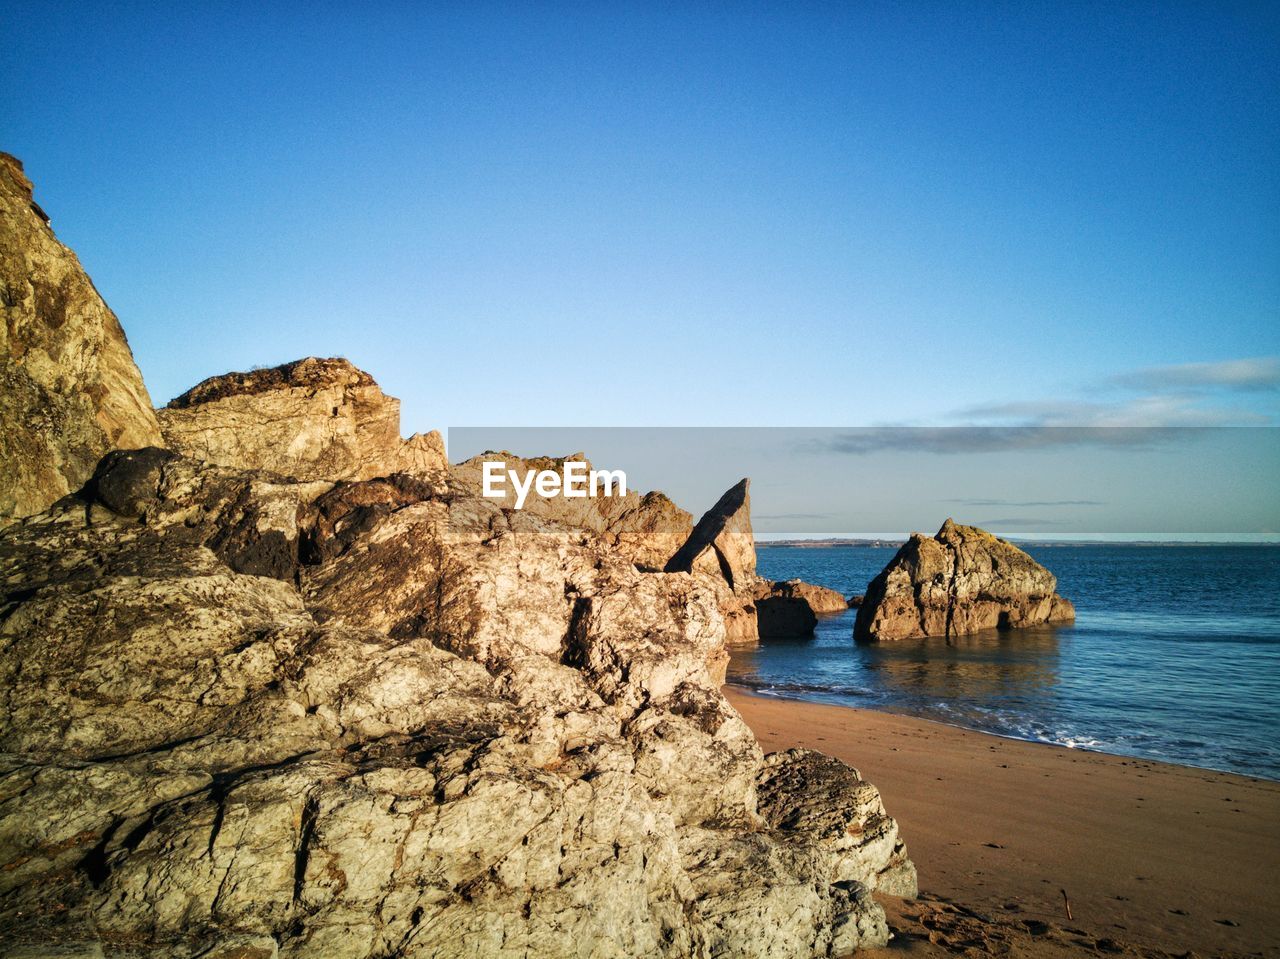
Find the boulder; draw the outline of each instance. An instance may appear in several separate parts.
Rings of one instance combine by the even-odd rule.
[[[359,480],[399,473],[422,475],[447,469],[443,440],[437,430],[401,440],[399,399],[385,395],[371,376],[345,359],[309,357],[276,367],[210,377],[172,401],[157,414],[167,447],[213,464],[266,471],[301,480]]]
[[[759,639],[780,639],[813,636],[817,623],[817,618],[808,602],[800,597],[767,593],[754,601]]]
[[[921,637],[964,635],[988,629],[1025,627],[1074,619],[1074,607],[1056,592],[1055,576],[1018,548],[979,528],[959,525],[948,519],[934,538],[915,532],[881,573],[869,585],[856,617],[854,633],[859,640],[890,640]]]
[[[784,595],[793,595],[805,600],[817,615],[844,613],[849,607],[848,601],[841,592],[829,588],[807,583],[797,579],[793,579],[776,584],[776,589]]]
[[[0,300],[5,320],[0,326],[0,476],[0,527],[37,512],[79,487],[90,477],[99,459],[108,451],[158,445],[162,442],[151,402],[121,326],[71,251],[56,238],[42,209],[34,202],[32,186],[17,158],[0,152]]]

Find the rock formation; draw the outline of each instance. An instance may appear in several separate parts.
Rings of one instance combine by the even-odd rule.
[[[754,602],[758,581],[754,540],[750,517],[749,479],[743,479],[729,490],[702,516],[687,540],[665,565],[666,572],[698,572],[721,584],[720,608],[725,619],[728,642],[734,644],[754,642],[759,636]]]
[[[887,936],[872,888],[909,892],[915,875],[878,797],[852,770],[804,751],[765,759],[748,729],[719,695],[725,637],[715,579],[701,573],[645,573],[586,531],[502,508],[465,490],[403,476],[353,483],[296,482],[153,450],[110,454],[81,494],[0,534],[0,685],[7,693],[0,734],[0,924],[11,941],[129,943],[136,955],[192,957],[213,944],[287,956],[564,955],[591,941],[602,955],[834,955]]]
[[[798,579],[775,583],[773,591],[775,595],[792,596],[805,600],[816,614],[825,615],[843,613],[849,608],[849,603],[843,594],[836,590],[804,582]]]
[[[581,498],[541,497],[531,490],[522,508],[527,513],[564,524],[589,530],[619,555],[651,570],[660,570],[688,540],[693,530],[692,516],[659,491],[642,494],[629,489],[626,496],[602,496]],[[482,487],[482,463],[500,462],[522,474],[529,470],[560,470],[567,460],[583,462],[591,469],[591,463],[582,453],[556,458],[522,458],[505,451],[484,453],[451,467],[452,482],[478,494]],[[509,483],[503,487],[505,497],[492,501],[503,507],[513,506],[515,497]]]
[[[1013,545],[979,528],[959,525],[948,519],[934,538],[915,533],[880,574],[869,585],[855,622],[855,637],[861,640],[888,640],[934,636],[964,635],[987,629],[1024,627],[1074,619],[1074,607],[1056,592],[1055,576]]]
[[[0,526],[42,510],[86,481],[101,456],[112,449],[144,447],[162,442],[150,400],[118,319],[102,300],[74,254],[56,238],[45,215],[33,199],[33,188],[17,158],[0,152],[0,302],[5,318],[0,330],[0,470]]]
[[[345,360],[309,357],[277,367],[211,377],[170,402],[158,415],[165,443],[170,449],[216,464],[263,470],[298,479],[367,479],[399,472],[419,475],[448,468],[442,437],[435,431],[401,440],[399,400],[384,394],[370,375]]]
[[[754,594],[758,633],[761,639],[802,637],[813,634],[819,615],[831,615],[845,612],[849,607],[843,595],[837,591],[795,579],[784,581],[759,579]]]
[[[209,406],[210,442],[222,464],[160,448],[109,452],[78,492],[0,533],[0,953],[153,959],[629,956],[835,957],[888,938],[874,890],[913,895],[916,875],[878,793],[848,766],[805,749],[767,756],[718,690],[726,658],[725,595],[753,573],[745,483],[734,489],[684,569],[661,573],[633,560],[619,532],[503,508],[443,469],[349,481],[305,477],[360,467],[361,434],[324,434],[272,455],[278,412],[308,432],[321,394],[376,401],[376,386],[341,366],[290,367],[197,393],[189,409]],[[231,420],[242,424],[236,439],[218,436]]]
[[[783,639],[813,636],[817,623],[817,617],[807,601],[796,596],[775,594],[772,589],[774,584],[764,580],[754,602],[759,639]]]

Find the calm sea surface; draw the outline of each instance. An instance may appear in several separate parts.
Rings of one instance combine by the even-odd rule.
[[[852,640],[854,612],[821,618],[813,639],[763,642],[758,648],[733,651],[728,680],[771,695],[899,712],[1002,735],[1280,779],[1280,546],[1165,547],[1093,545],[1028,548],[1029,552],[1058,576],[1059,591],[1075,603],[1078,618],[1072,626],[988,633],[970,637],[856,644]],[[865,547],[798,548],[759,547],[760,574],[778,580],[796,577],[850,594],[864,592],[868,581],[894,556],[894,549]]]

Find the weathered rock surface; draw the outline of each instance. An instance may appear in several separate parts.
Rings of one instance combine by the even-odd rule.
[[[294,482],[150,449],[107,456],[84,491],[0,535],[0,929],[0,943],[99,942],[108,954],[191,957],[241,948],[279,956],[827,956],[884,940],[887,930],[870,890],[910,891],[913,873],[876,793],[848,768],[810,753],[765,758],[747,727],[717,692],[725,660],[720,574],[644,572],[592,532],[483,500],[464,487],[401,475],[354,483]]]
[[[214,464],[266,471],[303,480],[340,480],[365,479],[401,473],[421,475],[448,468],[442,437],[435,431],[401,440],[399,399],[384,395],[372,377],[346,360],[309,357],[278,367],[211,377],[172,401],[157,414],[167,447]]]
[[[1024,627],[1074,619],[1074,607],[1056,592],[1055,576],[1013,545],[975,527],[959,525],[948,519],[934,538],[915,533],[882,572],[869,585],[855,622],[855,637],[864,640],[888,640],[934,636],[964,635],[987,629]]]
[[[368,959],[375,957],[833,957],[887,939],[883,912],[871,892],[913,893],[914,873],[876,791],[841,763],[802,750],[768,757],[719,691],[727,657],[725,615],[750,598],[755,574],[745,482],[686,537],[687,514],[647,496],[598,518],[512,510],[479,496],[464,474],[439,468],[429,441],[399,445],[388,400],[364,374],[340,361],[304,361],[274,370],[208,380],[165,414],[167,436],[199,457],[154,447],[107,453],[78,491],[0,533],[0,955],[122,956],[137,959]],[[656,570],[678,537],[690,541],[687,569]]]
[[[33,200],[32,186],[17,158],[0,152],[0,303],[4,316],[0,334],[0,526],[42,510],[86,481],[102,455],[112,449],[145,447],[161,442],[150,400],[118,320],[99,295],[74,253],[57,240],[41,208]]]
[[[625,496],[600,496],[580,498],[542,497],[531,489],[521,509],[531,515],[590,531],[615,552],[648,569],[660,571],[688,540],[693,530],[692,515],[679,507],[664,494],[657,491],[642,494],[630,489]],[[502,462],[508,470],[516,470],[522,475],[531,470],[550,470],[559,472],[567,461],[584,462],[588,471],[594,467],[582,453],[556,458],[545,457],[525,458],[504,451],[482,454],[451,467],[451,481],[477,495],[481,493],[483,462]],[[502,485],[503,498],[493,498],[492,502],[504,508],[514,507],[516,496],[509,482]]]

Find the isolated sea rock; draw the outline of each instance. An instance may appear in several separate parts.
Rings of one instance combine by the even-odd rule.
[[[353,480],[402,473],[420,475],[448,468],[443,441],[438,431],[400,439],[400,400],[384,394],[371,376],[344,359],[309,357],[276,367],[211,377],[175,399],[157,413],[165,445],[174,450],[215,464],[266,471],[303,480]]]
[[[625,496],[599,496],[579,498],[543,497],[531,489],[521,509],[526,513],[592,532],[605,544],[637,565],[659,571],[688,540],[693,530],[692,515],[679,507],[663,493],[654,491],[642,494],[629,489]],[[518,471],[522,476],[529,471],[550,470],[560,472],[566,461],[583,462],[587,470],[595,468],[582,452],[562,457],[524,458],[504,451],[485,453],[450,467],[452,482],[478,495],[482,492],[484,462],[501,462],[505,469]],[[505,508],[514,507],[516,497],[510,481],[499,486],[504,495],[491,501]]]
[[[849,606],[840,592],[795,579],[784,581],[759,579],[755,588],[754,595],[758,631],[760,639],[804,637],[813,634],[819,615],[829,615],[845,612]]]
[[[103,454],[113,449],[157,445],[162,442],[151,402],[118,320],[99,295],[74,253],[57,240],[42,209],[33,201],[33,188],[17,158],[0,152],[0,304],[5,318],[0,328],[0,459],[0,526],[42,510],[86,481]]]
[[[915,533],[880,574],[869,585],[855,622],[855,637],[862,640],[888,640],[934,636],[962,635],[995,628],[1018,628],[1071,620],[1075,611],[1070,602],[1056,594],[1055,576],[1018,548],[979,528],[960,525],[948,519],[934,538]]]

